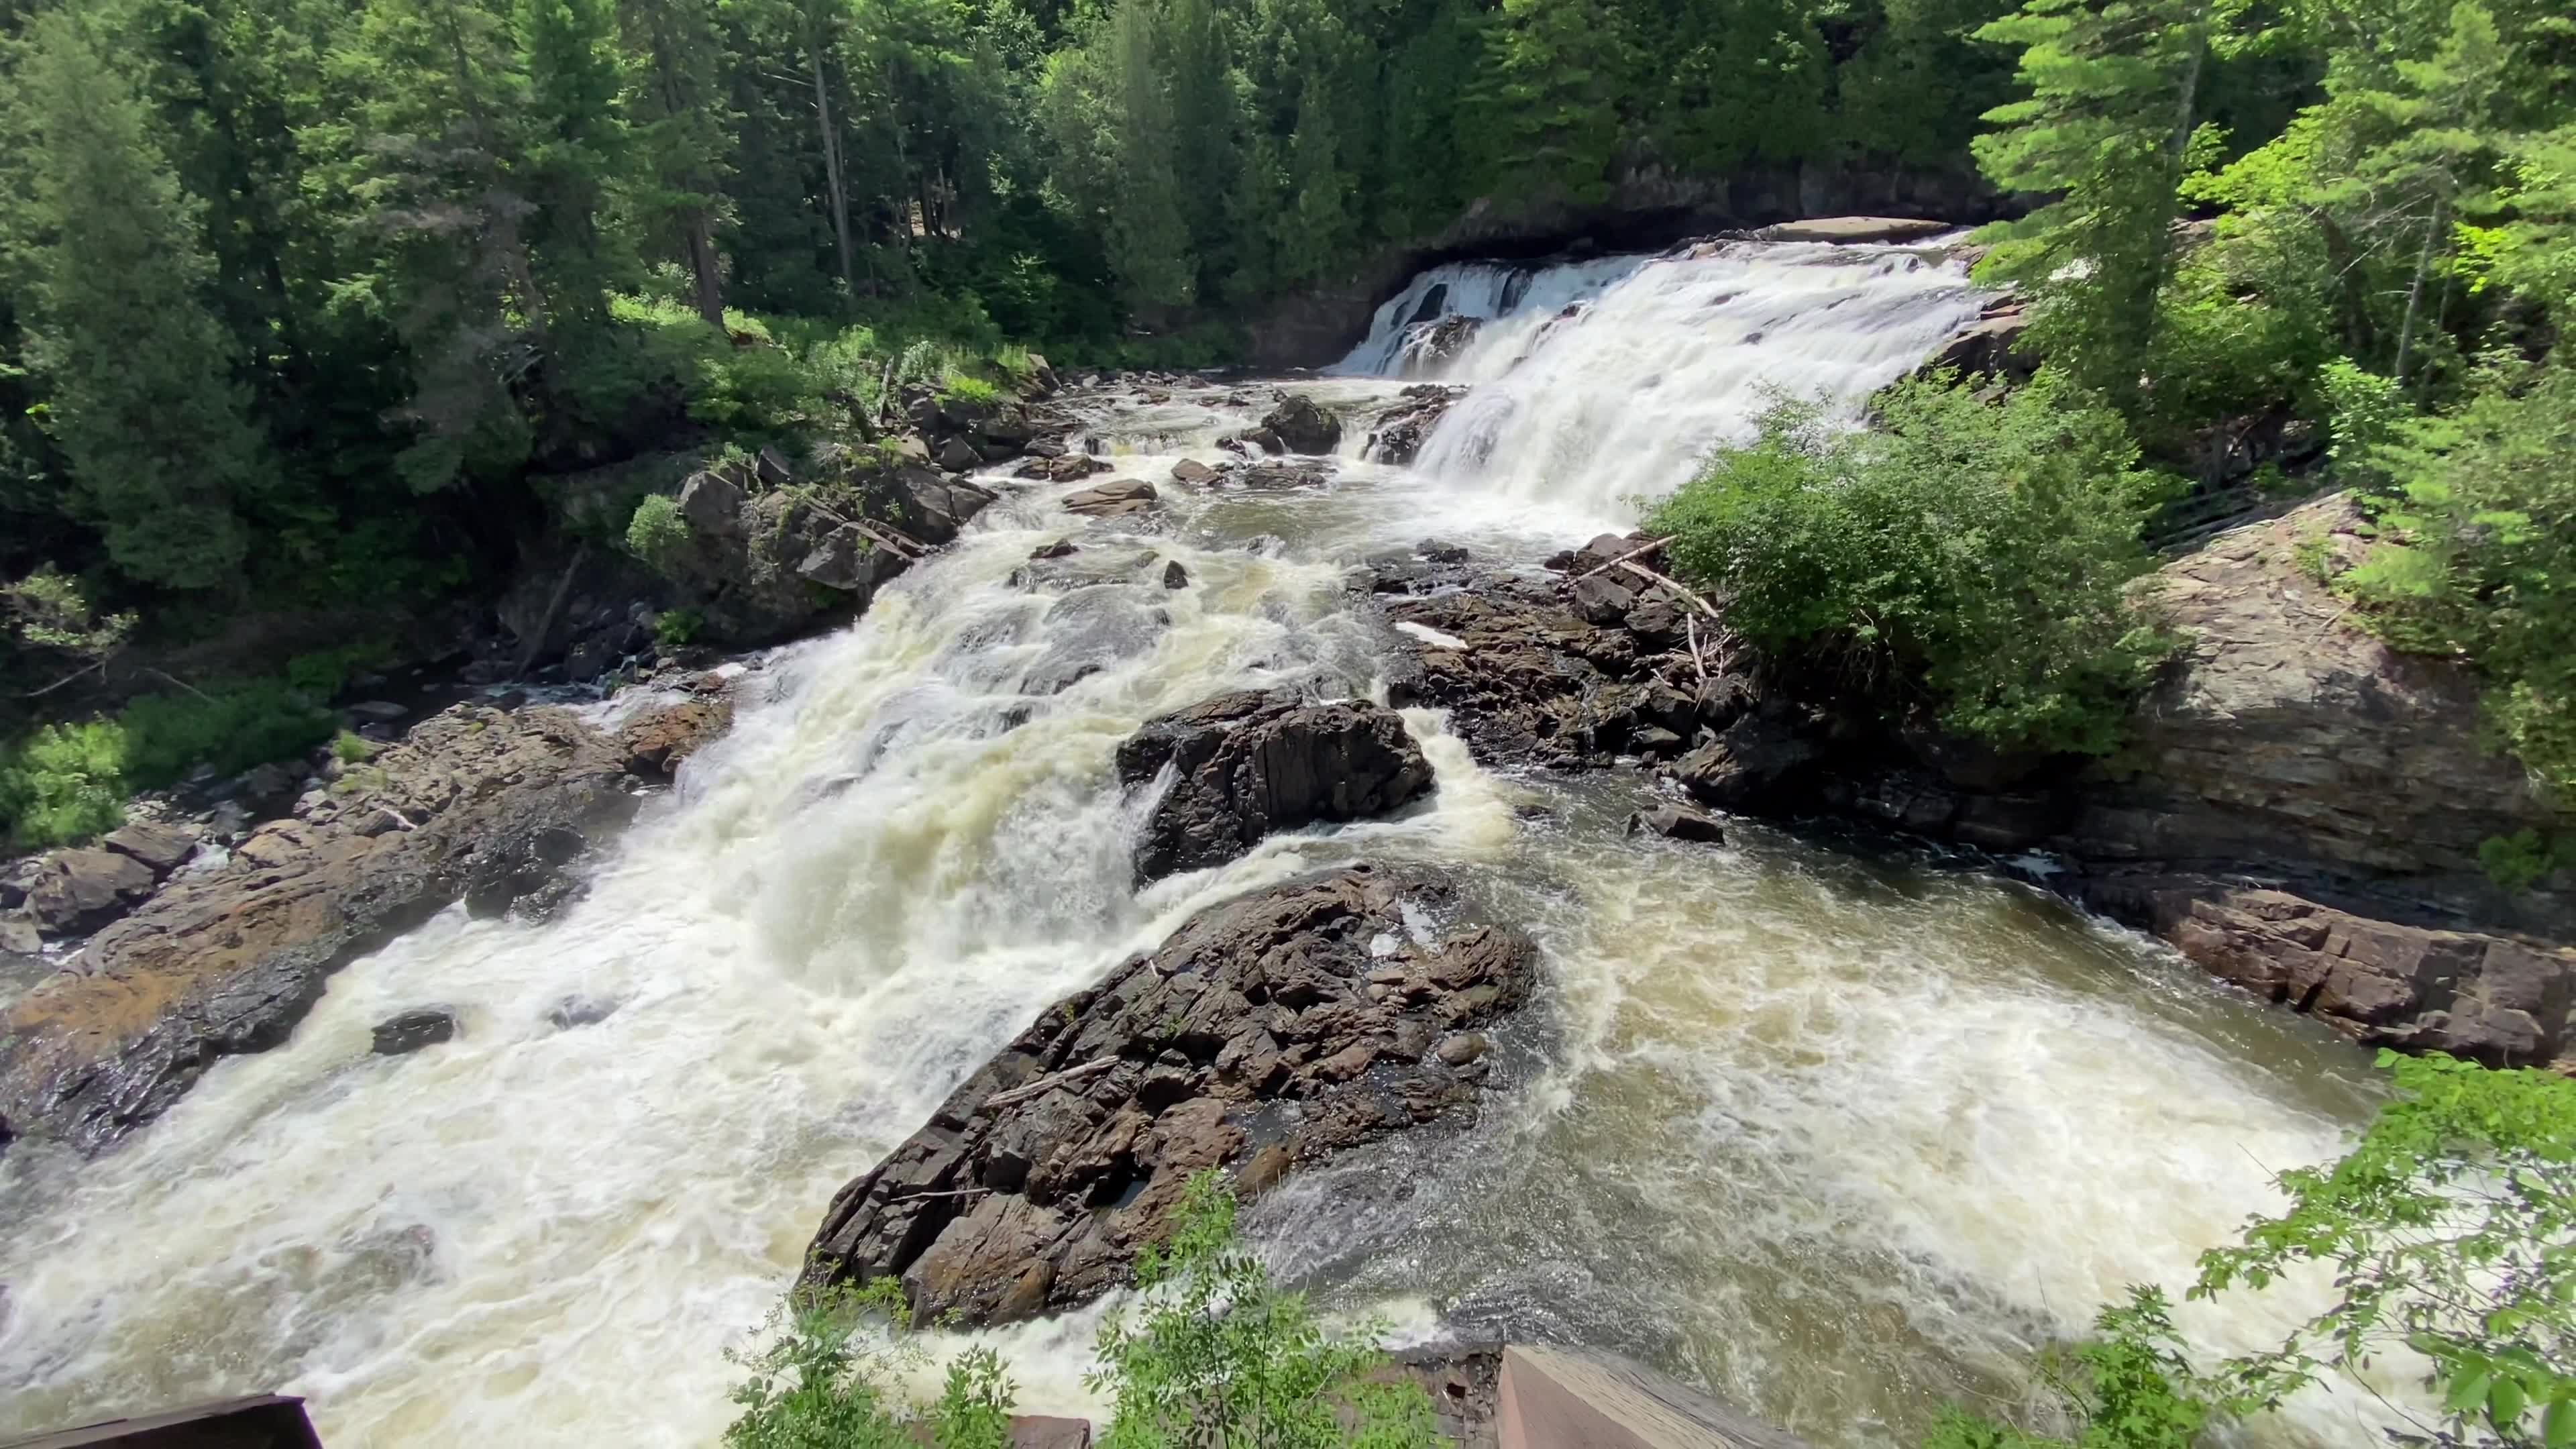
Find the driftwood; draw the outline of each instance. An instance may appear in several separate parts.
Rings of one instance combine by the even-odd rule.
[[[566,601],[575,576],[587,557],[589,543],[585,539],[577,548],[551,595],[548,605],[535,631],[529,636],[513,670],[513,674],[524,674],[544,647],[547,638]]]
[[[986,1099],[978,1111],[991,1111],[1036,1098],[1066,1083],[1101,1073],[1117,1065],[1121,1058],[1114,1055],[1097,1059],[1041,1078],[1017,1088],[998,1093]]]
[[[1687,587],[1665,575],[1632,562],[1614,561],[1616,565],[1671,590],[1686,603],[1713,619],[1720,617],[1716,608]]]
[[[1577,576],[1568,582],[1579,582],[1644,556],[1664,547],[1673,540],[1668,537],[1655,540]]]
[[[1703,656],[1700,636],[1696,626],[1696,616],[1685,615],[1687,638],[1692,664],[1703,686],[1709,683],[1709,676]]]

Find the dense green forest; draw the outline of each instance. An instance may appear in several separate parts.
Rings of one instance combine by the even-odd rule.
[[[50,6],[0,7],[0,661],[12,678],[51,681],[129,635],[172,637],[251,611],[425,600],[498,577],[545,523],[532,480],[677,445],[848,429],[904,380],[1000,380],[1037,346],[1061,361],[1220,361],[1261,307],[1402,257],[1464,216],[1547,206],[1578,217],[1622,187],[1792,173],[1982,176],[2025,217],[2000,228],[1979,275],[2030,295],[2057,409],[2101,416],[2059,509],[2123,520],[2327,436],[2336,477],[2372,491],[2395,545],[2339,586],[2391,634],[2489,668],[2502,739],[2552,780],[2576,779],[2566,451],[2576,396],[2554,347],[2576,277],[2565,225],[2576,204],[2576,28],[2542,0],[1365,0],[72,0]],[[2029,647],[2036,696],[2006,680],[1954,713],[2049,743],[2093,745],[2142,653],[2096,606],[2053,587],[2076,658]],[[1993,457],[1992,438],[1930,436],[1905,465],[1936,484],[1942,458]],[[1918,655],[2027,630],[1931,625]],[[2145,555],[2124,524],[2114,565],[2078,571],[2098,595]],[[2010,420],[1930,407],[1923,425],[1991,431]]]
[[[1021,0],[72,0],[0,9],[7,95],[0,247],[0,577],[20,581],[47,561],[95,607],[218,609],[450,586],[528,523],[523,477],[651,446],[687,425],[758,430],[872,402],[888,362],[919,341],[970,360],[1015,339],[1076,357],[1222,357],[1225,316],[1440,228],[1477,198],[1594,197],[1640,169],[1695,175],[1824,157],[1924,163],[1962,156],[1978,112],[2004,95],[2010,58],[1965,39],[1975,0],[1738,0],[1724,4],[1590,0],[1132,0],[1114,7]],[[52,574],[17,609],[61,633]]]

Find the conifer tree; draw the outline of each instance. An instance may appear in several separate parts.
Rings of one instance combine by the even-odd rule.
[[[1156,55],[1155,30],[1157,12],[1152,0],[1123,0],[1109,24],[1106,66],[1113,94],[1115,199],[1109,210],[1110,259],[1132,303],[1146,309],[1187,305],[1195,297],[1195,281],[1188,254],[1188,229],[1181,212],[1173,160],[1176,136],[1169,93]]]
[[[76,509],[97,522],[116,568],[137,582],[207,591],[237,584],[250,539],[243,508],[268,483],[273,465],[247,415],[225,332],[202,300],[212,264],[198,233],[198,208],[182,191],[133,81],[134,59],[111,52],[93,19],[76,10],[55,10],[32,20],[30,48],[14,80],[36,147],[19,235],[30,248],[31,358],[47,381],[46,418],[71,474]]]

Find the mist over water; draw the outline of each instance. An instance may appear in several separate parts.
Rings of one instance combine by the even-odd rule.
[[[1336,1308],[1391,1314],[1407,1336],[1561,1336],[1632,1351],[1825,1444],[1907,1443],[1945,1399],[2016,1402],[2027,1350],[2077,1329],[2128,1281],[2184,1282],[2193,1255],[2269,1204],[2269,1173],[2330,1155],[2371,1104],[2363,1058],[2309,1022],[2221,992],[2173,955],[2002,877],[1938,860],[1839,851],[1739,821],[1719,849],[1624,837],[1642,780],[1513,776],[1479,769],[1435,713],[1407,715],[1439,770],[1436,796],[1400,818],[1273,839],[1235,865],[1131,891],[1111,751],[1143,719],[1231,687],[1374,693],[1393,640],[1344,587],[1349,563],[1432,532],[1533,558],[1677,482],[1775,386],[1850,403],[1927,355],[1977,304],[1954,268],[1903,249],[1776,247],[1545,270],[1446,268],[1447,306],[1490,318],[1449,376],[1475,384],[1410,470],[1345,460],[1330,487],[1274,494],[1167,482],[1262,410],[1219,387],[1079,402],[1124,475],[1155,480],[1166,504],[1150,521],[1086,522],[1061,511],[1062,487],[1019,487],[846,631],[765,658],[743,680],[737,726],[648,807],[581,900],[542,925],[443,917],[347,968],[282,1049],[222,1062],[166,1117],[92,1164],[18,1146],[0,1160],[0,1433],[268,1388],[307,1395],[332,1445],[711,1445],[729,1416],[724,1355],[777,1301],[831,1192],[916,1128],[954,1085],[1041,1009],[1213,901],[1317,866],[1362,857],[1451,865],[1485,910],[1526,923],[1548,950],[1543,998],[1500,1035],[1497,1094],[1472,1133],[1419,1133],[1292,1182],[1250,1215],[1265,1250]],[[1030,1408],[1080,1408],[1090,1318],[1002,1334]],[[1033,548],[1069,536],[1087,561],[1182,562],[1191,587],[1011,584]],[[1292,384],[1357,420],[1402,384],[1382,326],[1341,378]],[[372,1023],[427,1004],[459,1012],[459,1039],[400,1059],[368,1055]],[[2269,1342],[2282,1323],[2235,1304],[2186,1319],[2211,1348]],[[2338,1438],[2347,1410],[2326,1405],[2288,1433]],[[1380,318],[1409,323],[1437,284],[1421,279]],[[575,996],[609,1014],[567,1029],[548,1012]]]

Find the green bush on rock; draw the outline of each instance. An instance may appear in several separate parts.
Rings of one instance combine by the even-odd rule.
[[[1241,1446],[1245,1449],[1429,1449],[1439,1442],[1429,1398],[1413,1385],[1361,1382],[1382,1361],[1375,1327],[1329,1332],[1301,1295],[1280,1289],[1239,1238],[1232,1193],[1216,1173],[1201,1173],[1189,1185],[1170,1240],[1139,1257],[1136,1300],[1110,1315],[1099,1332],[1097,1366],[1086,1382],[1113,1402],[1102,1449],[1180,1449],[1184,1446]],[[758,1346],[729,1355],[749,1372],[732,1396],[743,1412],[726,1431],[728,1449],[908,1449],[926,1442],[947,1449],[1003,1449],[1015,1391],[998,1355],[988,1347],[970,1348],[951,1363],[940,1398],[924,1406],[905,1397],[900,1383],[927,1362],[927,1352],[900,1327],[909,1313],[897,1281],[798,1293],[772,1317]]]
[[[2126,705],[2172,644],[2129,604],[2123,587],[2150,566],[2138,532],[2165,485],[2136,466],[2136,450],[2116,415],[2092,407],[2045,377],[1996,406],[1950,379],[1903,381],[1879,395],[1875,428],[1846,429],[1806,402],[1782,401],[1764,413],[1752,443],[1718,451],[1700,476],[1652,512],[1648,528],[1672,536],[1671,555],[1681,574],[1729,595],[1728,623],[1776,658],[1802,657],[1873,691],[1898,715],[1926,707],[1943,727],[2005,746],[2104,754],[2115,746]]]

